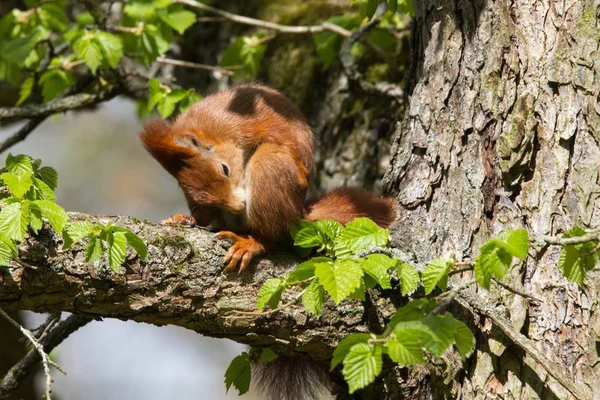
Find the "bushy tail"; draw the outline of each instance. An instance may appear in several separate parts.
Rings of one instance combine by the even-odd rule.
[[[356,188],[339,188],[330,192],[317,200],[308,203],[304,218],[310,221],[314,221],[322,219],[332,219],[344,224],[349,222],[356,218],[363,217],[368,217],[380,226],[386,228],[392,224],[397,216],[397,207],[394,199],[389,197],[381,197],[371,192]]]
[[[253,367],[253,372],[252,382],[256,389],[269,400],[331,400],[335,398],[331,393],[332,387],[326,367],[312,360],[302,357],[291,357],[280,355],[272,362],[261,363]]]

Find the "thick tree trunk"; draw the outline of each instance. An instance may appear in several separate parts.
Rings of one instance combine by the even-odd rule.
[[[385,190],[396,195],[402,209],[394,239],[397,245],[414,253],[419,263],[454,252],[459,257],[473,257],[484,240],[504,229],[523,227],[536,234],[556,234],[577,224],[587,228],[600,226],[600,188],[598,170],[600,162],[600,108],[597,103],[600,91],[599,0],[547,1],[429,0],[415,3],[417,13],[413,33],[413,63],[408,81],[409,99],[406,114],[393,144],[391,168],[384,179]],[[557,268],[558,248],[532,248],[528,262],[512,270],[510,283],[543,301],[529,304],[522,298],[496,291],[482,294],[494,301],[510,318],[515,328],[536,342],[537,347],[582,387],[600,397],[600,366],[597,362],[597,338],[600,333],[598,298],[600,281],[594,272],[581,290],[562,277]],[[448,386],[447,396],[471,399],[500,398],[571,398],[534,361],[500,335],[488,321],[478,321],[477,351]]]

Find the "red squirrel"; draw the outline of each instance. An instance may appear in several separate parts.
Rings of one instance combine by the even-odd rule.
[[[387,227],[395,220],[396,210],[394,201],[359,189],[339,188],[310,203],[305,203],[309,175],[313,165],[313,134],[305,118],[296,106],[282,94],[272,88],[255,84],[246,84],[210,95],[192,106],[172,122],[153,120],[145,125],[140,137],[146,149],[179,182],[191,212],[191,218],[182,214],[175,215],[162,222],[210,225],[219,230],[215,238],[233,242],[225,257],[226,269],[246,269],[252,259],[277,243],[289,238],[289,225],[303,218],[309,220],[332,219],[344,224],[358,217],[368,216],[381,226]]]

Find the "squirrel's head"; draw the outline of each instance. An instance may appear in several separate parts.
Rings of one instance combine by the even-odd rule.
[[[201,205],[216,207],[235,214],[241,214],[246,208],[245,178],[244,169],[244,154],[234,143],[221,141],[218,137],[207,135],[190,125],[182,126],[172,125],[165,121],[155,120],[144,125],[144,131],[139,135],[145,147],[154,158],[172,175],[177,179],[180,185],[192,201]]]

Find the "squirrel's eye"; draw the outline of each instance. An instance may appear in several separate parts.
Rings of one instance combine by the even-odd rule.
[[[229,167],[225,164],[222,163],[221,165],[223,172],[225,176],[229,177]]]
[[[190,142],[191,142],[194,147],[198,147],[198,142],[196,138],[192,135],[188,135],[188,138]]]

